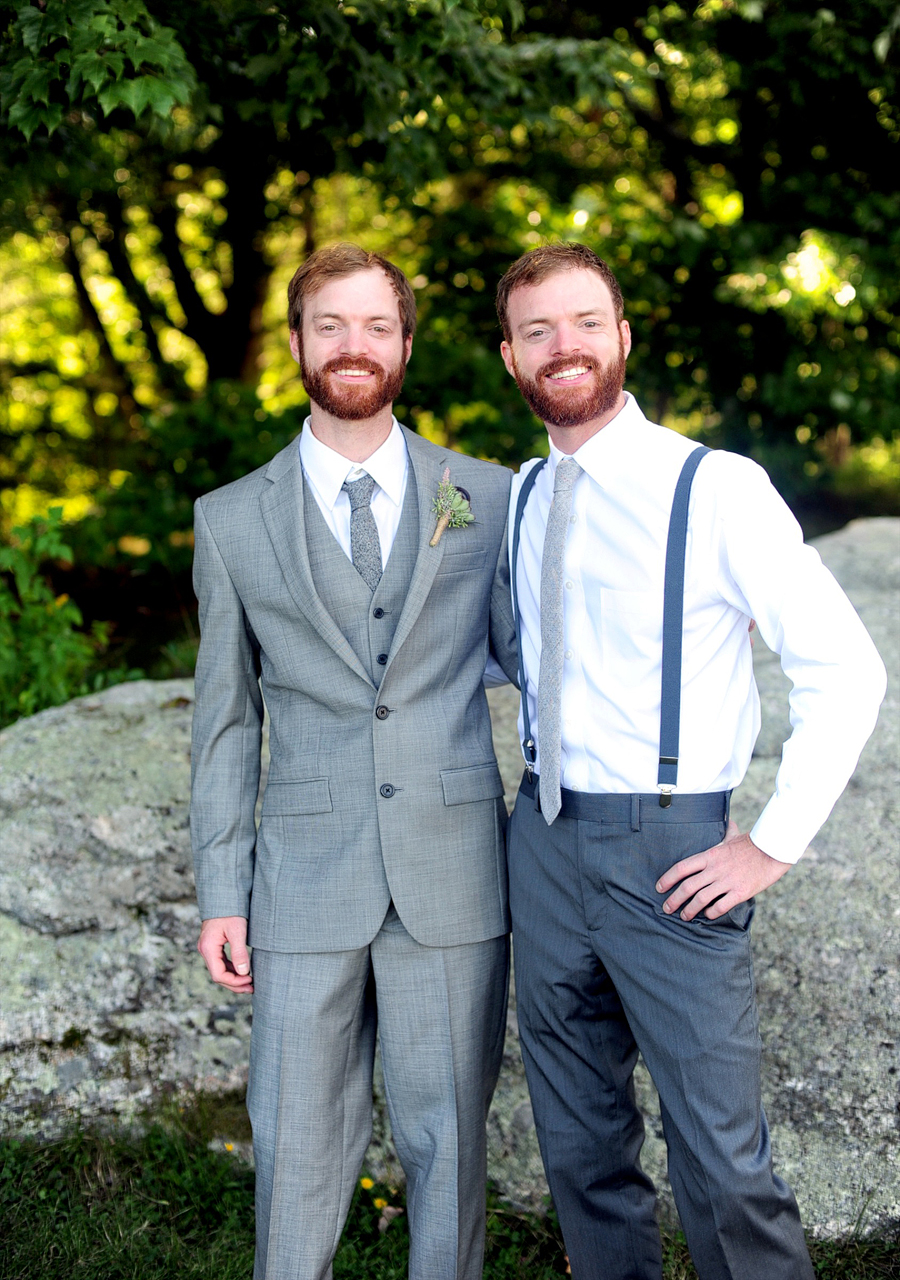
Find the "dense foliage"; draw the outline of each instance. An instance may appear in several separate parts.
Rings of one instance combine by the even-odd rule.
[[[736,0],[597,6],[558,0],[309,0],[283,7],[260,0],[3,0],[0,247],[2,389],[8,401],[0,421],[0,523],[11,524],[60,501],[79,557],[125,579],[182,583],[190,557],[190,503],[199,492],[265,460],[299,425],[306,400],[284,340],[284,285],[311,248],[344,237],[385,252],[409,272],[422,318],[399,415],[426,436],[515,464],[539,448],[542,434],[501,366],[491,293],[511,259],[543,238],[583,238],[611,262],[621,278],[636,339],[628,383],[653,418],[764,461],[801,514],[815,506],[827,522],[898,507],[900,327],[897,60],[900,32],[895,0],[852,0],[831,11],[815,0]]]

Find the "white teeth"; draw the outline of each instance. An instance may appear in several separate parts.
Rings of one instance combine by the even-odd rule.
[[[586,366],[579,366],[579,367],[567,369],[558,373],[547,375],[553,380],[573,379],[589,371]]]
[[[337,372],[344,376],[358,377],[369,376],[372,371],[370,370],[344,369]]]

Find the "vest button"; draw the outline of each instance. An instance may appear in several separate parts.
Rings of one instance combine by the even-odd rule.
[[[384,615],[385,612],[383,608],[379,607],[375,607],[373,611],[373,617],[380,620]]]
[[[386,720],[390,713],[390,709],[384,705],[378,705],[375,710],[375,716],[380,720]]]
[[[395,792],[395,787],[391,784],[386,783],[381,785],[379,789],[380,793],[383,798],[392,798]]]
[[[376,660],[379,665],[386,665],[388,658],[388,653],[382,653],[378,654]]]

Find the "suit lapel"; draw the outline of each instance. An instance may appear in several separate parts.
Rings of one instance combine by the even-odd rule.
[[[265,475],[270,484],[259,503],[273,548],[287,586],[299,609],[315,628],[323,639],[354,672],[372,686],[372,681],[353,649],[337,626],[316,592],[309,563],[303,507],[302,469],[299,457],[298,443],[296,439],[271,460]]]
[[[413,627],[425,603],[444,555],[443,538],[435,548],[428,545],[435,529],[436,518],[433,512],[433,504],[444,468],[452,463],[450,454],[438,453],[406,428],[402,428],[406,439],[411,464],[415,477],[417,492],[419,525],[417,557],[405,601],[390,649],[387,670]]]

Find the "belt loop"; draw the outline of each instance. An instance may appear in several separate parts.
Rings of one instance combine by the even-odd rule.
[[[640,794],[631,794],[631,828],[633,832],[639,832],[641,828],[640,817]]]
[[[724,794],[724,820],[727,826],[730,819],[730,806],[732,794],[732,790],[727,790]]]
[[[534,808],[536,813],[541,813],[540,790],[539,779],[535,778],[534,801]]]

